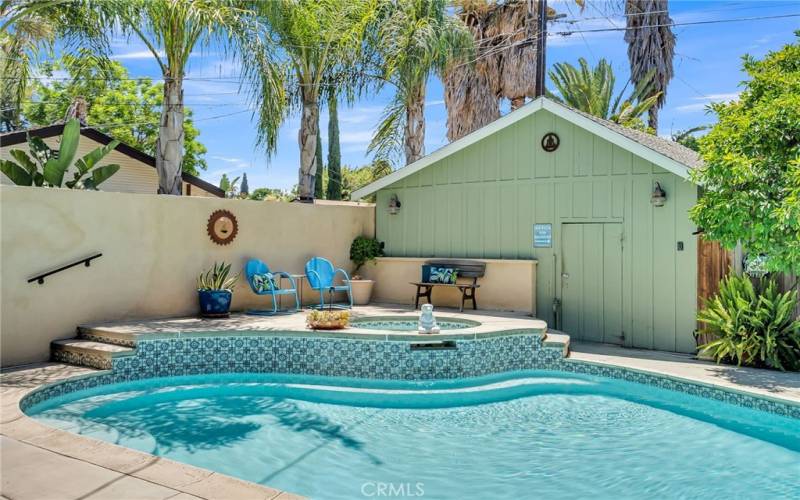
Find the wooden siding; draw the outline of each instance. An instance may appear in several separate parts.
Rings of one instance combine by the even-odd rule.
[[[120,152],[115,150],[105,156],[101,164],[119,164],[121,168],[118,172],[98,187],[100,191],[152,194],[158,193],[158,175],[154,167]],[[80,157],[103,145],[88,137],[81,135],[76,157]],[[11,159],[10,150],[17,149],[28,151],[27,143],[10,146],[3,146],[0,150],[0,158]],[[197,186],[192,186],[191,196],[215,196],[203,190]],[[60,136],[43,139],[52,148],[57,148]],[[0,172],[0,184],[11,184],[7,177]],[[71,179],[74,171],[72,169],[65,174],[65,179]],[[184,181],[184,193],[186,184]]]
[[[622,302],[625,345],[692,353],[695,344],[692,334],[695,327],[697,254],[696,241],[687,213],[696,200],[696,188],[692,184],[548,112],[544,109],[377,192],[376,217],[377,237],[385,243],[388,256],[520,259],[538,259],[537,315],[554,326],[553,301],[561,296],[561,260],[562,223],[619,223],[623,225]],[[533,227],[535,223],[552,223],[553,248],[533,248]],[[660,182],[668,196],[665,207],[654,208],[649,201],[654,181]],[[553,130],[561,139],[559,150],[547,154],[540,146],[541,137]],[[386,208],[392,193],[397,195],[403,206],[397,215],[390,215]],[[683,242],[683,251],[677,251],[677,242]]]

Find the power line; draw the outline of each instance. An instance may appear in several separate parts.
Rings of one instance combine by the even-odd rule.
[[[123,127],[139,125],[156,125],[160,123],[160,119],[155,121],[145,121],[141,122],[119,123],[93,124],[83,128],[101,128]],[[192,123],[214,120],[228,117],[244,113],[250,111],[249,109],[214,116],[196,119],[192,119]]]
[[[115,106],[123,106],[146,107],[161,107],[162,103],[149,104],[147,103],[122,103],[104,102],[92,101],[89,106],[100,104],[98,105]],[[208,107],[231,106],[249,105],[251,103],[239,101],[241,102],[217,103],[182,103],[183,106],[204,106]],[[35,105],[40,104],[47,105],[52,104],[56,105],[65,103],[63,102],[53,101],[48,102],[42,101],[22,101],[22,103]]]
[[[792,14],[738,18],[714,20],[694,21],[678,23],[670,23],[638,26],[634,28],[622,27],[602,28],[583,30],[577,30],[548,33],[548,35],[568,36],[574,33],[608,32],[615,31],[625,31],[632,29],[683,26],[700,25],[722,23],[752,21],[778,19],[800,17],[800,13],[794,13]]]

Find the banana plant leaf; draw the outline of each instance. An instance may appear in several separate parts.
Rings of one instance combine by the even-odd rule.
[[[20,166],[15,163],[8,160],[0,160],[0,171],[8,177],[15,185],[26,186],[31,186],[33,182],[33,179],[30,173]]]

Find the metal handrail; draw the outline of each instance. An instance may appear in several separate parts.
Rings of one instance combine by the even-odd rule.
[[[40,284],[44,284],[45,278],[52,275],[73,267],[83,263],[86,267],[90,267],[91,261],[102,256],[102,253],[97,253],[90,256],[85,257],[81,259],[42,274],[33,277],[27,280],[28,283],[37,282]]]

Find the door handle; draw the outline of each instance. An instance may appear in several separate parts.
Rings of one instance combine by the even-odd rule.
[[[567,273],[562,273],[561,276],[563,279],[567,279],[569,278],[569,274]]]

